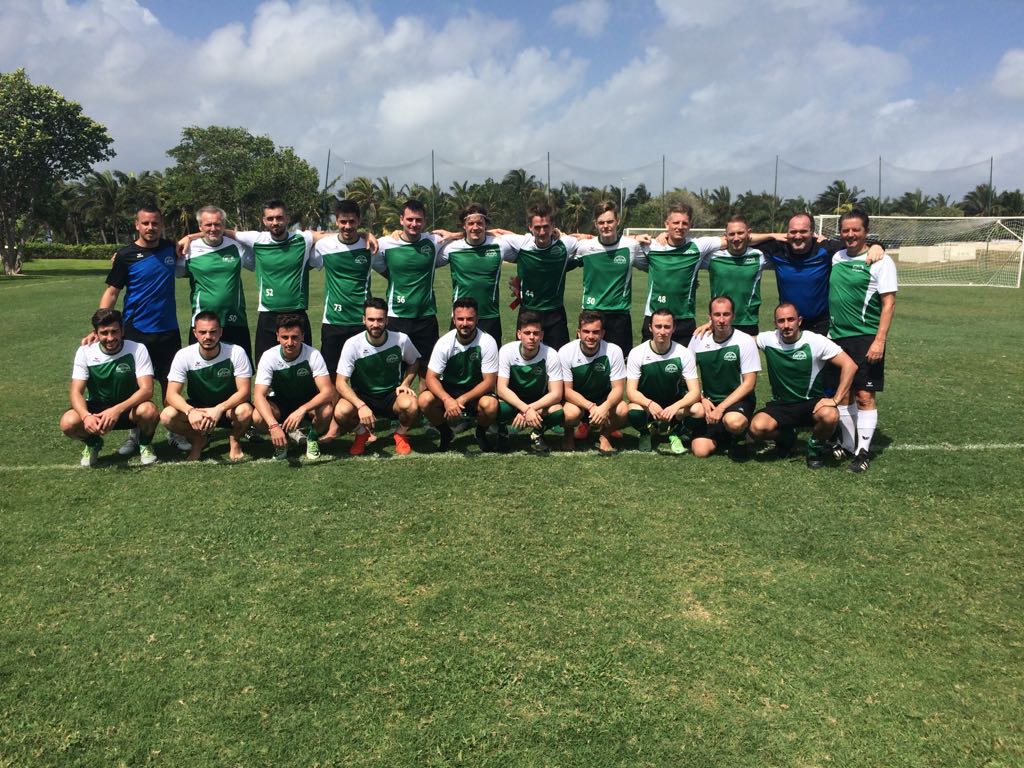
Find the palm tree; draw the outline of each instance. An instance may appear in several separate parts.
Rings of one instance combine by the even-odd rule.
[[[992,215],[994,206],[996,202],[996,190],[990,185],[986,183],[977,185],[974,189],[967,193],[960,204],[966,216]]]
[[[816,213],[831,214],[841,214],[847,212],[856,206],[863,191],[856,186],[850,187],[842,180],[835,180],[815,199],[813,208]]]
[[[896,209],[901,215],[912,216],[922,216],[926,214],[929,209],[935,205],[935,199],[924,194],[919,187],[912,192],[906,192],[899,199],[896,204]]]

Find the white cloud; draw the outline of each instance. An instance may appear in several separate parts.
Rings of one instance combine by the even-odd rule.
[[[992,82],[993,87],[998,94],[1015,99],[1024,99],[1024,49],[1012,49],[1005,52],[1000,61]]]
[[[551,19],[555,24],[572,27],[585,37],[593,39],[599,36],[604,30],[610,15],[610,8],[608,0],[577,0],[579,1],[558,6],[551,11]]]

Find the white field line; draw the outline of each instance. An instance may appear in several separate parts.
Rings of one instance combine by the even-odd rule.
[[[301,452],[297,451],[291,458],[291,464],[299,463],[303,465],[328,464],[351,461],[360,462],[403,461],[433,461],[446,462],[483,460],[494,461],[511,456],[530,456],[528,452],[520,451],[503,454],[483,454],[475,453],[468,456],[459,452],[435,453],[415,453],[409,456],[396,456],[388,454],[375,454],[359,457],[325,455],[319,462],[306,462]],[[159,463],[143,468],[136,459],[130,463],[117,463],[103,464],[97,469],[129,469],[148,472],[193,468],[198,465],[240,468],[252,465],[271,465],[281,463],[269,458],[248,460],[237,464],[212,460],[206,460],[196,463],[179,460]],[[909,452],[936,451],[943,452],[973,452],[999,450],[1024,450],[1024,443],[970,443],[966,444],[936,443],[932,444],[899,444],[888,446],[884,451]],[[77,464],[34,465],[12,466],[0,465],[0,473],[73,470],[78,471],[84,469]],[[559,460],[598,458],[596,453],[570,453],[555,451],[543,458]],[[623,451],[624,456],[638,451]]]

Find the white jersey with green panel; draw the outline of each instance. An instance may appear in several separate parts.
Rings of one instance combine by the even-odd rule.
[[[432,234],[422,234],[416,242],[410,243],[399,237],[386,236],[378,240],[378,250],[372,260],[372,268],[386,276],[388,281],[386,297],[389,317],[416,318],[436,315],[436,303],[433,284],[435,268],[440,265],[439,252],[441,239]]]
[[[370,296],[370,274],[371,256],[364,238],[350,244],[344,243],[338,236],[323,237],[316,243],[310,261],[312,268],[325,271],[325,305],[322,323],[332,325],[362,325],[364,303]]]
[[[190,301],[193,324],[195,315],[202,311],[212,311],[216,313],[223,327],[234,326],[247,327],[246,307],[241,277],[241,268],[253,270],[255,265],[252,249],[233,239],[224,236],[220,244],[213,247],[200,238],[190,244],[188,253],[181,262],[190,283]]]
[[[744,332],[734,329],[731,335],[723,341],[719,342],[715,340],[712,333],[708,333],[701,337],[694,336],[687,347],[695,356],[704,396],[717,405],[731,395],[741,384],[743,375],[761,371],[761,363],[754,338]]]
[[[283,241],[274,241],[269,232],[241,231],[235,233],[235,240],[251,248],[254,252],[256,277],[259,294],[259,311],[277,313],[298,310],[304,311],[308,308],[309,288],[308,275],[310,267],[309,261],[313,245],[312,232],[289,232]]]
[[[802,402],[823,397],[823,373],[830,360],[842,351],[836,343],[825,337],[809,331],[802,331],[800,337],[792,344],[784,342],[777,331],[768,331],[757,334],[756,341],[758,347],[764,351],[774,401],[790,403]]]
[[[280,345],[267,350],[261,357],[257,367],[254,384],[270,386],[274,397],[289,403],[303,404],[319,394],[319,390],[315,382],[316,377],[329,375],[326,364],[320,352],[307,344],[303,344],[299,354],[291,361],[285,360]]]
[[[702,265],[708,269],[710,274],[710,289],[712,297],[727,296],[732,299],[735,312],[734,325],[757,325],[761,302],[761,279],[766,260],[761,251],[749,247],[744,254],[737,256],[732,254],[726,249],[719,249],[704,258]]]
[[[875,335],[878,331],[881,314],[881,294],[897,292],[898,288],[895,262],[887,255],[883,255],[882,259],[868,266],[865,260],[866,253],[856,257],[850,257],[844,248],[833,256],[829,284],[830,338],[836,339],[862,335]]]
[[[684,382],[698,378],[694,354],[673,340],[664,354],[656,353],[650,340],[632,349],[627,359],[626,370],[626,379],[638,381],[637,388],[646,397],[664,407],[681,400],[687,389]]]
[[[647,259],[643,249],[637,241],[628,237],[621,237],[612,245],[603,245],[598,238],[579,241],[573,261],[576,265],[584,267],[582,308],[601,311],[628,312],[631,306],[632,268],[644,269]]]
[[[498,377],[507,379],[511,390],[522,400],[527,403],[534,402],[547,394],[549,381],[563,381],[564,377],[558,354],[555,350],[541,343],[537,353],[531,358],[524,357],[520,341],[512,341],[499,348],[498,361]]]
[[[138,389],[138,377],[155,375],[147,348],[141,343],[125,340],[120,350],[112,354],[107,354],[99,342],[78,348],[75,355],[71,379],[86,381],[87,400],[114,406],[130,398]]]
[[[512,261],[513,250],[507,238],[487,235],[480,245],[470,245],[464,238],[447,243],[439,252],[438,265],[450,264],[452,287],[452,301],[469,296],[474,298],[478,305],[478,318],[491,319],[501,316],[498,301],[503,261]]]
[[[453,329],[441,337],[435,345],[431,354],[428,366],[439,378],[446,391],[463,393],[472,389],[482,382],[484,374],[496,374],[498,370],[498,347],[494,339],[488,334],[478,329],[475,338],[468,344],[463,344],[458,337],[457,331]]]
[[[564,307],[565,273],[576,266],[573,260],[579,241],[575,238],[565,235],[551,242],[547,248],[540,248],[532,234],[508,237],[513,252],[510,260],[516,262],[520,288],[521,309],[542,312],[556,311]]]
[[[694,239],[687,239],[680,245],[662,244],[652,240],[647,252],[648,289],[644,314],[650,317],[658,309],[668,309],[676,320],[695,318],[695,301],[698,282],[698,271],[704,259],[721,248],[721,237],[702,237]]]
[[[241,346],[221,342],[220,349],[215,357],[209,360],[203,357],[198,342],[179,350],[174,356],[168,375],[168,381],[180,383],[186,387],[188,400],[194,405],[202,408],[214,406],[229,399],[237,392],[235,378],[252,378],[252,369],[246,354]]]
[[[587,399],[595,403],[603,403],[610,395],[612,383],[626,379],[626,370],[622,351],[618,345],[601,340],[595,353],[591,356],[586,355],[581,347],[580,339],[576,339],[563,346],[558,352],[565,381],[571,381],[573,389]]]
[[[373,345],[365,332],[347,340],[342,348],[337,373],[348,378],[350,386],[359,396],[383,396],[395,390],[401,383],[408,368],[419,360],[421,355],[405,333],[385,330],[385,338],[379,346]]]

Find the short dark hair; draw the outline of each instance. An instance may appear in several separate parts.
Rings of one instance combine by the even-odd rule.
[[[858,208],[854,208],[840,215],[839,220],[839,226],[841,227],[844,221],[850,219],[860,219],[864,227],[865,231],[869,230],[869,215],[862,209]]]
[[[618,208],[616,204],[610,200],[606,200],[598,203],[594,208],[594,218],[596,219],[603,214],[607,212],[611,212],[618,218]]]
[[[204,310],[197,313],[193,319],[193,328],[197,322],[201,320],[208,321],[216,321],[220,326],[220,319],[216,312],[209,310]]]
[[[734,302],[731,297],[723,294],[718,296],[713,297],[709,302],[708,307],[709,314],[711,313],[713,304],[717,302],[724,301],[728,301],[730,307],[730,311],[734,313],[735,311],[735,306]]]
[[[665,307],[660,308],[656,309],[652,312],[652,318],[659,315],[668,315],[675,323],[675,318],[673,314],[669,309]]]
[[[527,223],[531,222],[533,217],[549,218],[553,219],[556,213],[550,204],[546,202],[536,202],[527,207]]]
[[[426,216],[426,207],[424,203],[417,199],[411,198],[406,200],[402,207],[402,212],[409,210]]]
[[[517,331],[522,329],[528,325],[543,325],[540,314],[531,310],[526,310],[519,314],[516,325]]]
[[[347,214],[354,215],[361,218],[361,213],[360,206],[355,201],[348,199],[342,199],[337,202],[335,208],[335,215],[339,216],[343,214]]]
[[[382,310],[386,313],[388,308],[387,304],[383,298],[377,297],[370,297],[363,304],[364,314],[366,309],[375,309]]]
[[[796,313],[799,318],[801,316],[799,310],[794,303],[790,302],[780,302],[775,308],[773,312],[773,319],[780,309],[787,307],[791,307]]]
[[[262,210],[264,211],[271,209],[282,209],[286,215],[289,213],[288,208],[285,202],[278,198],[272,198],[263,203]]]
[[[692,221],[694,217],[694,212],[692,206],[686,203],[678,203],[668,207],[665,214],[666,221],[671,215],[676,213],[685,215]]]
[[[455,309],[471,309],[478,314],[478,303],[476,299],[470,296],[465,296],[457,299],[453,302],[452,306],[453,314]]]
[[[122,314],[119,310],[111,308],[100,308],[92,315],[91,322],[93,329],[97,330],[101,327],[117,324],[123,328],[123,321]]]
[[[139,205],[136,211],[135,217],[137,220],[140,213],[146,213],[155,214],[161,218],[163,218],[161,210],[157,206],[150,204]]]
[[[741,214],[734,214],[728,217],[727,223],[743,223],[749,230],[750,225],[748,220],[745,215]]]
[[[471,202],[462,208],[459,213],[458,216],[460,224],[464,224],[466,218],[472,215],[483,215],[488,224],[490,220],[487,209],[481,203]]]
[[[283,328],[289,328],[298,327],[304,331],[304,325],[302,321],[302,317],[298,314],[294,313],[284,313],[277,316],[274,329],[279,330]]]
[[[603,328],[604,322],[604,316],[602,312],[595,310],[584,310],[580,312],[578,320],[578,328],[581,328],[583,325],[595,322],[601,322]]]
[[[815,226],[814,218],[811,213],[804,211],[800,211],[802,212],[797,212],[791,215],[789,222],[791,223],[793,219],[800,217],[807,218],[809,222],[811,231],[813,231]],[[789,223],[786,224],[789,226]]]

